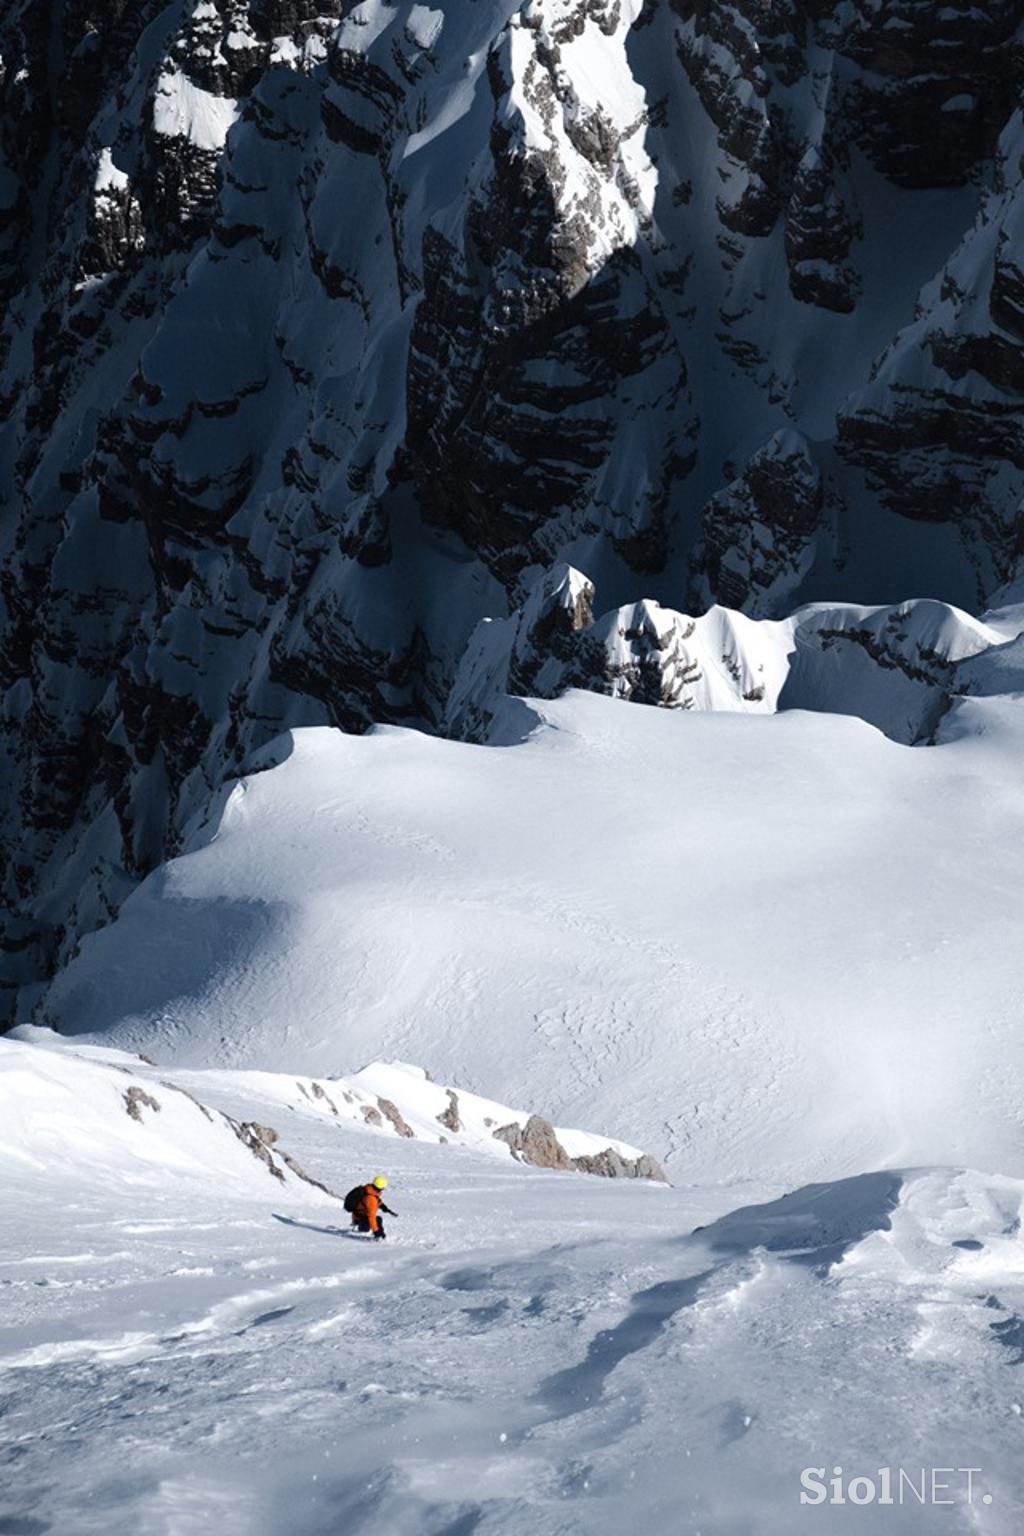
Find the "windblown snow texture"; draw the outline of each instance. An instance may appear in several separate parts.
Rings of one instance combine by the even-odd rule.
[[[465,723],[463,653],[481,619],[506,620],[560,561],[586,573],[608,612],[647,601],[699,615],[713,603],[775,621],[804,601],[894,603],[920,595],[973,609],[1011,574],[1019,549],[1024,467],[1021,31],[1017,2],[852,4],[850,0],[551,0],[434,6],[366,0],[13,1],[0,20],[0,546],[3,562],[3,955],[10,1006],[30,1010],[44,980],[157,862],[181,847],[191,820],[254,749],[294,724]]]
[[[653,1533],[788,1536],[799,1522],[837,1535],[936,1528],[957,1535],[1013,1536],[1019,1528],[1024,1182],[998,1174],[916,1166],[809,1182],[780,1198],[770,1187],[677,1188],[551,1172],[357,1125],[330,1110],[345,1084],[304,1082],[257,1073],[183,1072],[34,1035],[0,1042],[0,1282],[5,1300],[0,1340],[1,1453],[13,1472],[0,1483],[0,1523],[12,1533],[174,1531],[177,1536],[323,1536],[337,1532],[608,1536],[637,1526]],[[395,1209],[385,1244],[353,1237],[339,1201],[294,1174],[283,1154],[336,1189],[387,1166]],[[875,1503],[800,1508],[801,1469],[821,1464],[875,1479]],[[973,1479],[940,1470],[937,1507],[908,1498],[879,1506],[878,1467],[904,1467],[915,1482],[936,1463],[974,1468]],[[228,1123],[255,1126],[282,1125],[270,1149],[282,1178],[231,1135]],[[148,1095],[137,1119],[125,1111],[126,1085]]]

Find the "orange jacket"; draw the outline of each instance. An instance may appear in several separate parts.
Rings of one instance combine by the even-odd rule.
[[[363,1217],[368,1221],[371,1232],[377,1232],[379,1224],[379,1217],[378,1213],[381,1202],[381,1193],[372,1183],[365,1186],[361,1204],[353,1214],[353,1221]]]

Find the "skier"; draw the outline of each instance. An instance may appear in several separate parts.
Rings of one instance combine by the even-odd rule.
[[[351,1213],[353,1228],[362,1233],[372,1233],[375,1240],[385,1239],[386,1235],[380,1216],[380,1211],[392,1216],[397,1214],[382,1201],[382,1191],[388,1187],[388,1178],[379,1174],[369,1183],[354,1187],[344,1198],[344,1209]]]

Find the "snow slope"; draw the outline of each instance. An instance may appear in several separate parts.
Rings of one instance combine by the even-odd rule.
[[[1,1530],[115,1536],[329,1536],[611,1535],[639,1527],[657,1536],[790,1536],[797,1522],[822,1531],[1010,1536],[1019,1528],[1024,1295],[1018,949],[1023,868],[1021,648],[1013,607],[976,625],[920,604],[907,643],[949,652],[955,671],[933,747],[908,747],[858,717],[788,709],[772,714],[651,709],[580,691],[554,701],[505,699],[492,746],[385,727],[363,737],[310,728],[280,739],[255,771],[215,798],[185,853],[153,874],[63,972],[52,994],[63,1035],[28,1028],[0,1042],[0,1285]],[[462,1086],[662,1156],[675,1187],[524,1167],[485,1134],[504,1107],[477,1102]],[[331,1193],[383,1170],[391,1177],[388,1242],[354,1239]],[[887,619],[864,610],[859,619],[874,647],[899,638]],[[361,1113],[390,1099],[415,1135]],[[466,1132],[440,1138],[454,1082]],[[410,1069],[365,1062],[393,1056],[422,1060],[439,1082]]]
[[[101,6],[11,0],[0,17],[0,811],[0,1014],[51,1019],[69,1038],[0,1039],[0,1536],[507,1532],[791,1533],[801,1468],[976,1467],[949,1507],[806,1511],[825,1530],[1016,1531],[1020,1510],[1021,1210],[1022,612],[973,618],[1019,562],[1024,380],[1019,3],[529,0],[524,4],[157,0]],[[665,1159],[676,1188],[525,1169],[490,1134],[509,1101],[603,1133],[559,1132],[570,1156],[639,1146]],[[329,1193],[385,1158],[402,1215],[384,1248],[351,1241]],[[467,1117],[440,1145],[453,1093]],[[679,707],[628,711],[601,694]],[[394,1063],[424,1061],[437,1086]]]
[[[40,1144],[47,1153],[39,1168],[80,1161],[82,1152],[103,1154],[119,1174],[124,1162],[150,1159],[200,1171],[206,1163],[223,1164],[225,1139],[233,1155],[229,1167],[241,1163],[251,1176],[252,1163],[229,1144],[231,1134],[276,1177],[300,1176],[280,1154],[275,1136],[250,1135],[254,1125],[208,1111],[210,1093],[239,1093],[264,1102],[270,1117],[312,1114],[330,1123],[376,1129],[385,1138],[415,1139],[529,1163],[539,1160],[505,1133],[527,1128],[532,1113],[434,1083],[423,1070],[405,1063],[373,1063],[350,1079],[318,1080],[257,1072],[176,1071],[171,1078],[148,1058],[102,1047],[80,1046],[72,1053],[39,1054],[59,1041],[51,1032],[27,1028],[9,1033],[19,1049],[5,1052],[5,1092],[4,1155],[31,1163],[24,1148]],[[563,1169],[570,1157],[587,1164],[613,1153],[627,1167],[612,1175],[663,1180],[663,1175],[640,1150],[623,1142],[584,1131],[547,1126],[557,1139]],[[123,1108],[129,1124],[111,1111]],[[38,1048],[26,1053],[25,1042]],[[110,1136],[112,1122],[120,1134]]]
[[[1024,885],[1024,804],[1019,785],[1021,718],[1009,662],[997,695],[955,700],[935,749],[900,746],[858,718],[791,711],[773,716],[661,712],[577,692],[552,703],[508,702],[527,738],[514,747],[476,746],[387,727],[360,738],[325,729],[295,731],[274,749],[283,762],[237,783],[195,837],[195,850],[158,870],[126,903],[117,921],[84,943],[50,995],[58,1027],[182,1063],[345,1075],[378,1058],[417,1060],[441,1080],[539,1109],[561,1123],[596,1126],[664,1159],[670,1176],[694,1183],[770,1178],[782,1186],[910,1162],[964,1163],[1024,1176],[1020,1131],[1024,1087],[1016,958]]]
[[[937,1168],[871,1173],[773,1198],[772,1190],[696,1190],[548,1172],[336,1121],[310,1104],[284,1116],[281,1141],[311,1174],[336,1187],[387,1167],[397,1216],[384,1245],[348,1236],[346,1217],[325,1192],[291,1177],[280,1184],[247,1154],[212,1155],[198,1112],[175,1147],[160,1139],[178,1074],[105,1052],[82,1059],[69,1045],[0,1041],[0,1113],[6,1164],[0,1192],[0,1530],[117,1536],[325,1536],[329,1533],[604,1536],[635,1528],[676,1536],[790,1536],[796,1525],[829,1533],[937,1531],[1012,1536],[1024,1490],[1020,1455],[1024,1183],[1005,1177]],[[929,1505],[799,1507],[803,1471],[841,1466],[847,1479],[899,1468],[920,1487],[922,1469],[947,1468]],[[204,1098],[241,1121],[266,1119],[270,1093],[248,1074],[209,1073]],[[168,1102],[138,1124],[100,1090],[145,1081]],[[91,1097],[61,1144],[52,1141],[54,1095]],[[127,1149],[157,1138],[143,1164]],[[10,1113],[17,1113],[16,1159],[10,1159]]]

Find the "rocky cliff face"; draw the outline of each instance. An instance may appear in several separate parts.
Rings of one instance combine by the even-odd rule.
[[[527,0],[523,6],[328,0],[13,1],[0,21],[0,492],[6,992],[25,1012],[81,932],[106,920],[139,875],[175,848],[219,785],[282,726],[328,720],[355,731],[378,719],[453,729],[473,629],[528,605],[541,573],[568,559],[596,582],[613,611],[630,604],[628,696],[676,703],[690,697],[682,630],[668,638],[644,597],[699,614],[715,601],[773,620],[808,598],[895,602],[912,590],[972,606],[1012,574],[1019,552],[1024,479],[1024,120],[1019,95],[1024,39],[1016,0],[938,5],[920,0]],[[585,586],[547,621],[550,652],[519,656],[521,693],[550,657],[561,678],[589,686],[604,639],[580,642]]]

